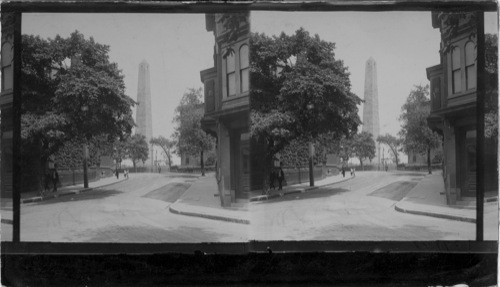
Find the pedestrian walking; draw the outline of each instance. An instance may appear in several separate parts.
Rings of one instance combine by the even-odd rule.
[[[115,171],[116,178],[119,179],[119,172],[118,167]]]
[[[277,178],[277,173],[274,167],[271,170],[270,174],[269,183],[269,189],[271,189],[271,187],[274,191],[275,189],[275,182]]]
[[[59,175],[57,170],[57,166],[55,163],[51,178],[52,179],[53,187],[53,192],[57,192],[57,185],[59,181]]]
[[[285,181],[285,177],[282,167],[283,164],[281,162],[280,165],[278,172],[278,178],[279,190],[282,190],[282,186],[284,181]]]
[[[45,173],[43,180],[44,181],[44,185],[43,189],[45,192],[49,192],[50,190],[50,183],[52,180],[51,176],[50,171],[47,170]]]
[[[343,165],[342,168],[341,172],[343,177],[345,178],[345,168]]]
[[[387,173],[388,169],[388,165],[385,165],[385,170]]]

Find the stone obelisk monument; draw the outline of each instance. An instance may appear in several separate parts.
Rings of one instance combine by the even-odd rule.
[[[153,135],[152,128],[151,98],[149,64],[144,60],[139,64],[138,83],[137,103],[136,116],[136,125],[137,123],[136,133],[144,135],[148,144],[150,152],[148,160],[145,162],[145,166],[152,166],[154,158],[153,157],[153,149],[149,142]]]
[[[371,133],[376,144],[376,155],[374,159],[370,162],[374,165],[380,166],[380,148],[376,140],[379,135],[379,120],[378,99],[377,76],[376,61],[371,57],[366,61],[365,76],[364,98],[363,113],[363,122],[362,131],[365,131]]]

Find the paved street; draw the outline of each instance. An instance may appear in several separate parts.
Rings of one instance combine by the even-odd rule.
[[[288,195],[284,197],[262,202],[253,203],[250,210],[251,214],[252,228],[251,239],[262,240],[475,240],[475,224],[463,222],[402,213],[395,211],[394,206],[401,199],[422,179],[424,174],[413,173],[358,172],[355,179],[310,192]],[[485,239],[496,240],[498,229],[498,222],[485,222]]]
[[[445,240],[475,240],[475,223],[397,212],[394,207],[402,199],[424,178],[425,173],[393,172],[358,172],[355,178],[303,193],[291,194],[265,201],[251,202],[239,208],[228,210],[217,207],[219,199],[214,197],[213,177],[208,176],[199,180],[186,192],[197,178],[170,174],[131,174],[130,179],[80,194],[74,194],[38,202],[21,205],[21,241],[81,242],[129,242],[133,243],[160,242],[240,242],[250,240]],[[250,225],[171,213],[168,208],[177,200],[177,208],[186,211],[234,217],[238,215],[249,220]],[[498,236],[498,212],[485,218],[485,240],[495,240]],[[12,225],[2,223],[2,240],[11,240]]]
[[[168,208],[186,189],[195,178],[183,177],[176,178],[163,174],[130,174],[129,180],[91,191],[75,195],[66,196],[36,203],[22,204],[21,209],[21,241],[83,242],[132,242],[136,243],[157,242],[227,242],[246,241],[247,225],[216,221],[200,218],[177,215],[169,212]],[[2,224],[2,241],[11,240],[12,224]]]

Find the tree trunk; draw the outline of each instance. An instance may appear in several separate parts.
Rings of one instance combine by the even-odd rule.
[[[203,157],[204,153],[202,149],[200,152],[200,156],[201,170],[202,176],[205,176],[204,161]]]
[[[171,161],[171,157],[168,153],[167,156],[169,168],[169,172],[170,171],[172,166]]]
[[[364,168],[362,159],[360,157],[360,162],[361,168],[364,172]]]
[[[134,162],[133,160],[134,172],[137,173],[136,164],[135,160]]]
[[[431,164],[430,157],[430,153],[431,149],[429,147],[427,150],[427,158],[428,170],[429,174],[432,174]]]

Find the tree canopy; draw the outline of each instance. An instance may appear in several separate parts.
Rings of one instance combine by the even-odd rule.
[[[65,143],[72,140],[83,139],[89,140],[94,137],[105,136],[110,143],[117,138],[123,138],[130,134],[134,125],[131,108],[134,104],[133,100],[126,95],[123,76],[116,63],[109,62],[109,47],[95,42],[92,37],[85,39],[84,35],[75,30],[68,38],[63,38],[58,35],[53,39],[43,39],[38,36],[22,35],[22,71],[21,136],[24,143],[42,144],[41,155],[42,161],[59,150]]]
[[[429,117],[430,113],[429,86],[417,85],[411,91],[404,105],[402,106],[400,118],[399,118],[402,123],[402,128],[398,135],[401,137],[403,150],[405,153],[412,152],[423,154],[427,153],[429,173],[431,173],[430,160],[430,153],[431,149],[437,148],[441,141],[440,135],[430,129],[427,123],[427,118]]]
[[[401,139],[397,138],[394,136],[387,133],[388,134],[377,136],[379,137],[375,140],[378,142],[387,145],[391,151],[394,157],[396,163],[396,167],[399,163],[399,155],[398,153],[401,147]]]
[[[334,50],[336,44],[321,40],[318,35],[312,36],[302,28],[293,35],[268,36],[255,33],[251,34],[251,46],[250,53],[252,89],[251,94],[251,102],[250,129],[252,137],[259,139],[264,138],[268,146],[267,150],[269,158],[280,151],[293,140],[301,138],[310,141],[316,141],[321,135],[326,134],[338,140],[344,135],[350,135],[354,133],[360,123],[357,105],[361,103],[360,99],[351,92],[351,86],[348,72],[342,61],[335,58]]]
[[[176,126],[174,136],[177,146],[177,152],[180,156],[181,154],[200,156],[202,174],[204,174],[204,167],[203,156],[204,152],[212,149],[215,143],[215,139],[201,128],[201,123],[204,113],[202,98],[202,90],[192,88],[185,93],[175,111],[174,123],[176,123]]]
[[[498,142],[498,35],[485,34],[485,54],[486,86],[485,109],[485,137],[494,140],[494,142]]]
[[[371,161],[375,156],[376,151],[376,147],[375,142],[371,133],[364,131],[353,136],[352,140],[350,141],[352,145],[352,152],[358,157],[362,169],[364,168],[363,164],[363,160],[367,158]]]
[[[172,150],[175,146],[175,141],[173,140],[168,139],[162,136],[157,136],[159,137],[154,137],[150,140],[150,144],[158,146],[162,149],[166,156],[168,161],[169,168],[171,168],[172,164]]]
[[[148,145],[146,141],[146,137],[141,134],[135,134],[126,140],[125,148],[128,155],[132,161],[135,170],[137,161],[142,161],[143,163],[148,159],[149,155],[149,150]]]

